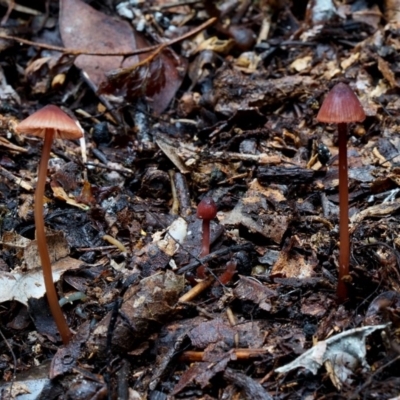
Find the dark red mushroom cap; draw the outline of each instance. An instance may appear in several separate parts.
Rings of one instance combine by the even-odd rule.
[[[216,217],[217,211],[217,206],[213,199],[209,197],[206,197],[202,199],[198,205],[197,210],[197,217],[200,219],[207,220],[211,220]]]
[[[55,138],[68,139],[72,140],[81,138],[83,134],[82,130],[75,121],[58,107],[54,105],[48,105],[34,113],[18,124],[15,130],[18,133],[41,137],[44,138],[47,132],[52,132]]]
[[[362,122],[366,117],[362,106],[359,100],[350,87],[344,83],[339,83],[333,87],[326,97],[320,109],[316,119],[320,122],[329,123],[339,123]]]

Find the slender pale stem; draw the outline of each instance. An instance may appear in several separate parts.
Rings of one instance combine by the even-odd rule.
[[[54,284],[50,259],[46,239],[43,212],[43,202],[49,157],[54,134],[51,132],[46,132],[39,169],[37,185],[35,195],[34,218],[35,216],[36,236],[38,248],[41,261],[45,285],[47,297],[50,308],[52,314],[64,344],[68,344],[72,335],[59,304],[57,295]]]
[[[339,212],[340,216],[339,221],[339,238],[340,242],[339,261],[339,273],[337,291],[337,296],[340,301],[344,301],[347,297],[347,287],[343,279],[343,277],[349,274],[350,250],[350,243],[348,223],[349,213],[348,175],[347,148],[347,123],[339,123],[338,126],[339,152]]]

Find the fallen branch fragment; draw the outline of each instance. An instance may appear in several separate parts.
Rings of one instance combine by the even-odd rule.
[[[17,177],[7,170],[0,166],[0,175],[4,177],[10,181],[14,182],[18,185],[22,187],[24,189],[28,191],[33,191],[33,187],[28,183],[21,178]]]
[[[246,360],[252,359],[260,356],[268,352],[268,350],[260,348],[258,349],[254,349],[238,348],[232,350],[235,357],[237,361]],[[185,362],[198,362],[203,361],[204,351],[186,351],[180,356],[180,361]]]

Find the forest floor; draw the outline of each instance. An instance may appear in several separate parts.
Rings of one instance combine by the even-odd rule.
[[[400,345],[397,334],[400,317],[400,99],[400,3],[396,1],[261,0],[145,1],[82,0],[0,2],[0,248],[0,399],[274,399],[400,399]],[[60,304],[73,335],[71,342],[63,345],[47,303],[35,233],[33,204],[42,139],[15,133],[18,123],[47,104],[57,105],[83,126],[83,141],[54,140],[48,169],[44,212],[47,240]],[[337,300],[339,251],[338,128],[315,120],[325,96],[337,82],[344,82],[355,92],[365,110],[366,120],[350,124],[347,148],[349,179],[350,274],[345,276],[347,299]],[[202,251],[202,234],[206,224],[195,213],[200,200],[213,198],[218,210],[210,225],[210,254]]]

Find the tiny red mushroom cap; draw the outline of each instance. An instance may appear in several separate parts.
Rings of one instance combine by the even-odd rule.
[[[58,107],[54,105],[47,105],[28,117],[17,125],[15,132],[44,138],[46,133],[50,131],[54,133],[54,138],[69,139],[73,140],[81,138],[83,134],[82,130],[75,121]]]
[[[333,87],[326,97],[320,109],[316,119],[320,122],[329,123],[339,123],[362,122],[366,116],[362,106],[359,100],[349,86],[344,83],[339,83]]]
[[[200,219],[207,220],[211,220],[215,218],[217,213],[217,208],[216,204],[212,198],[206,197],[202,199],[198,205],[197,210],[197,217]]]

